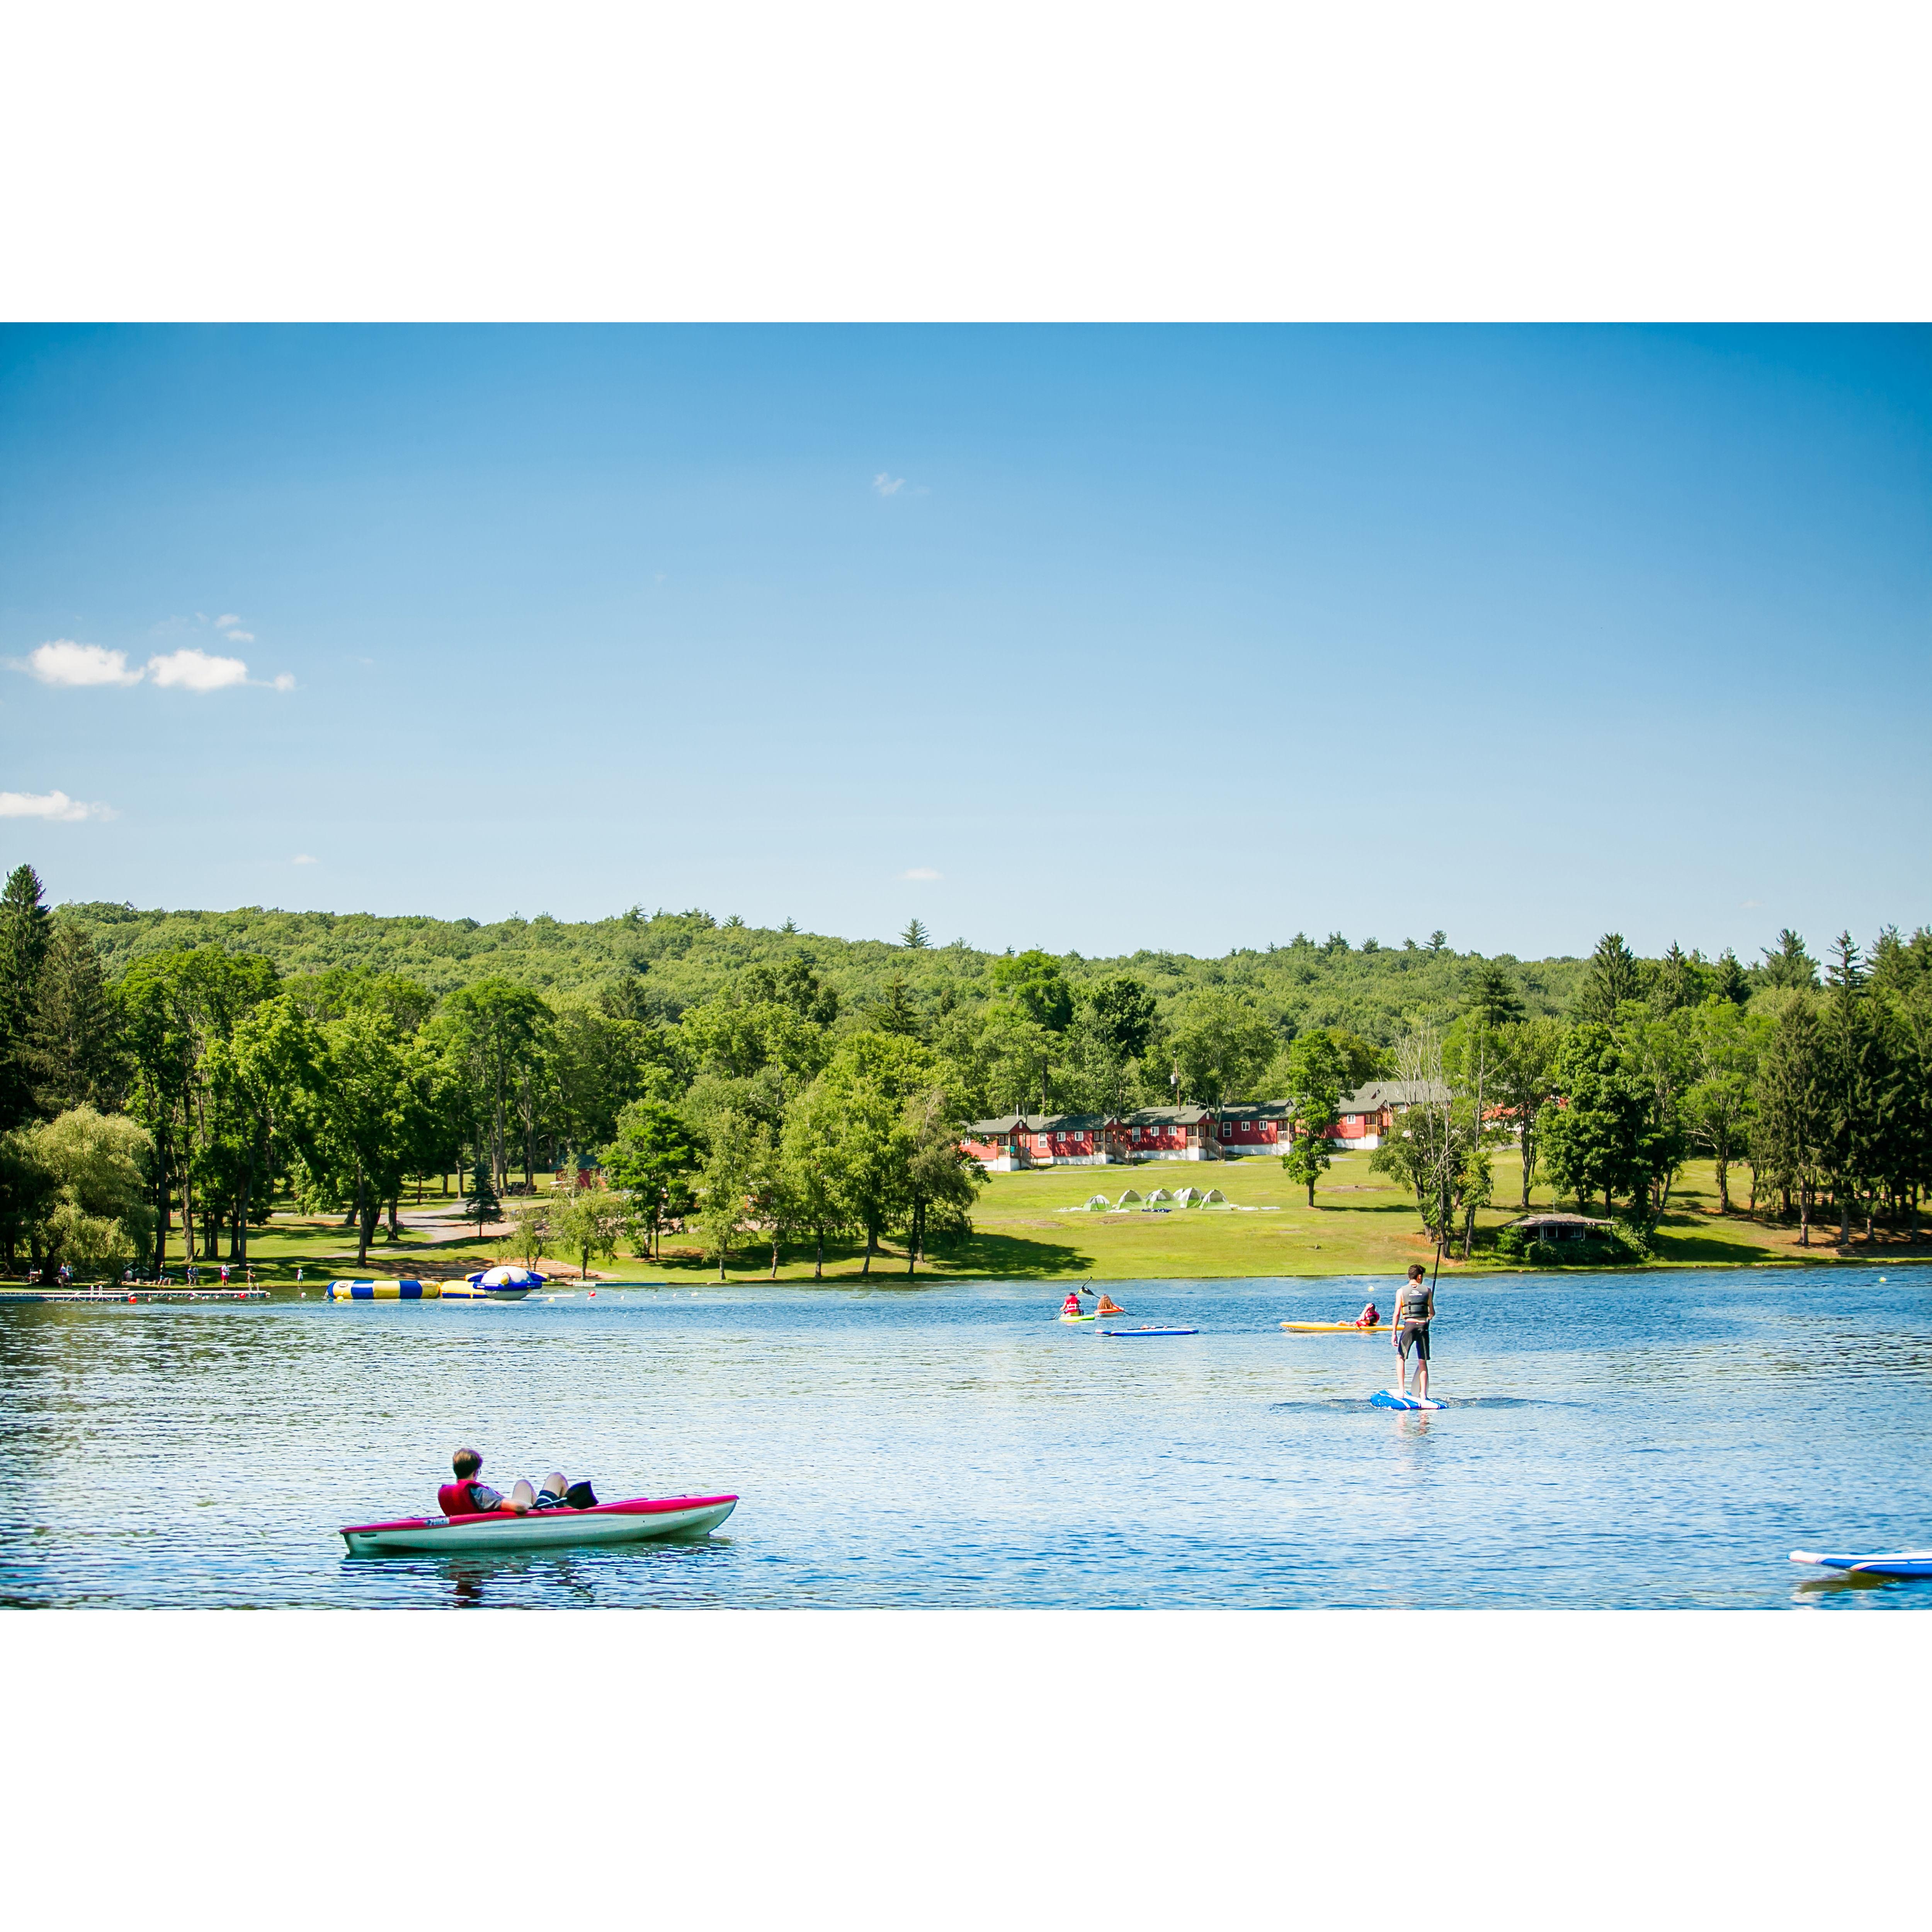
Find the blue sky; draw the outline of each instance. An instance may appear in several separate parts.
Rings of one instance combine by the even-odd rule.
[[[1144,945],[1210,952],[1328,932],[1532,954],[1586,950],[1602,931],[1753,955],[1787,923],[1811,938],[1932,921],[1926,734],[1932,589],[1932,335],[1922,329],[10,328],[0,344],[0,859],[32,861],[56,898],[572,918],[659,905],[883,938],[916,914],[943,939],[1111,953]]]

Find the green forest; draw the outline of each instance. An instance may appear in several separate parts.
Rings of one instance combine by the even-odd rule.
[[[911,1267],[968,1234],[984,1174],[958,1148],[961,1125],[982,1116],[1286,1099],[1303,1130],[1283,1160],[1312,1204],[1328,1163],[1324,1130],[1346,1091],[1372,1077],[1405,1079],[1416,1102],[1376,1161],[1413,1193],[1420,1226],[1467,1252],[1504,1148],[1520,1152],[1523,1204],[1534,1175],[1612,1225],[1622,1252],[1636,1258],[1688,1160],[1714,1161],[1724,1212],[1732,1188],[1805,1228],[1820,1217],[1916,1232],[1921,1192],[1932,1169],[1932,934],[1885,930],[1864,950],[1843,934],[1820,964],[1792,932],[1750,962],[1679,949],[1642,959],[1610,933],[1589,958],[1528,961],[1456,952],[1442,932],[1389,946],[1334,934],[1207,958],[1160,951],[1107,959],[938,944],[916,920],[894,942],[859,941],[640,908],[598,922],[147,910],[99,902],[49,907],[39,876],[21,865],[0,901],[0,1259],[11,1274],[151,1276],[186,1260],[248,1261],[249,1238],[280,1208],[341,1214],[355,1229],[360,1264],[424,1180],[462,1191],[480,1228],[561,1169],[596,1173],[602,1184],[548,1198],[550,1239],[584,1258],[658,1246],[667,1226],[696,1227],[717,1261],[754,1248],[824,1256],[828,1242],[861,1243],[867,1268],[892,1237]]]

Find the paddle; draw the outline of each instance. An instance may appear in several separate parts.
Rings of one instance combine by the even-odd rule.
[[[1429,1306],[1430,1317],[1432,1322],[1434,1316],[1434,1304],[1433,1298],[1439,1273],[1439,1268],[1446,1232],[1446,1226],[1444,1230],[1438,1234],[1430,1280],[1430,1298]],[[1406,1391],[1406,1369],[1402,1383]]]

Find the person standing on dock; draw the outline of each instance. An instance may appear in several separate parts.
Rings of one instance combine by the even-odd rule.
[[[1398,1388],[1407,1392],[1409,1350],[1413,1347],[1418,1361],[1416,1394],[1426,1402],[1429,1396],[1430,1322],[1434,1315],[1433,1286],[1426,1280],[1422,1264],[1413,1262],[1397,1297],[1393,1318],[1393,1343],[1398,1356]]]

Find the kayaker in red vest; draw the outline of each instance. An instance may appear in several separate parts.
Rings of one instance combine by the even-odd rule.
[[[1082,1312],[1078,1290],[1070,1291],[1062,1308],[1062,1316],[1078,1316]]]
[[[1365,1328],[1378,1326],[1382,1318],[1372,1299],[1356,1319],[1354,1325]]]
[[[542,1503],[552,1507],[563,1502],[567,1486],[561,1472],[551,1472],[539,1490],[534,1490],[526,1479],[518,1479],[508,1497],[477,1479],[483,1461],[478,1451],[467,1448],[458,1450],[452,1460],[456,1481],[441,1486],[438,1492],[439,1508],[444,1516],[507,1510],[522,1514]]]

